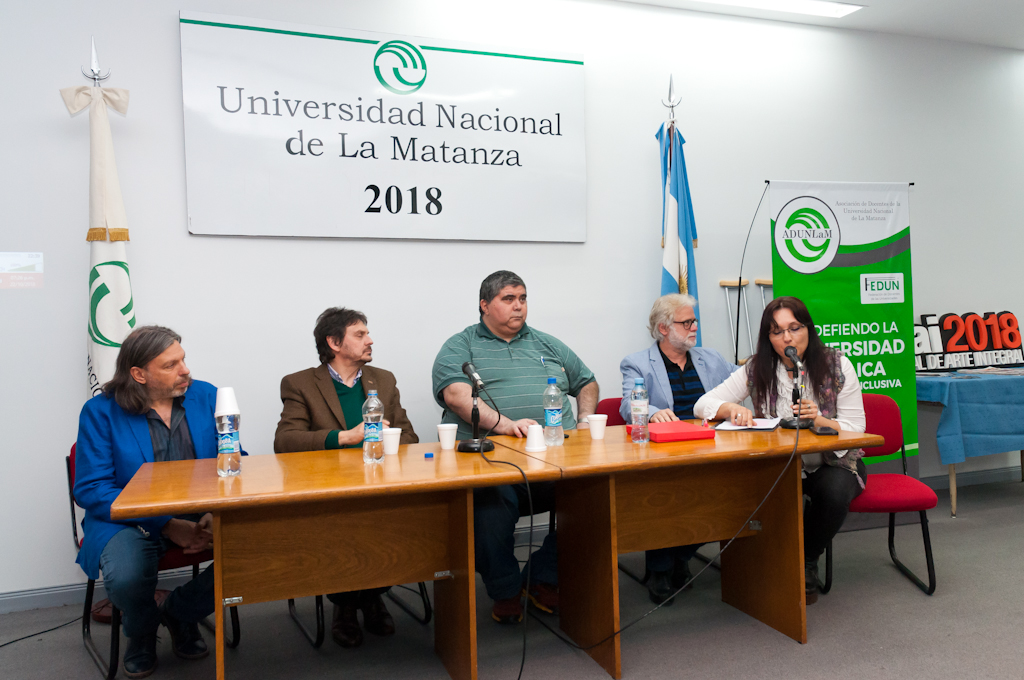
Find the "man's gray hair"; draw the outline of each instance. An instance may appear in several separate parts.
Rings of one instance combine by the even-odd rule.
[[[521,286],[526,287],[524,281],[517,275],[511,271],[503,270],[499,270],[486,277],[481,284],[479,297],[478,300],[489,302],[495,298],[501,291],[504,288],[508,286],[517,287]],[[483,311],[478,302],[478,310],[482,317]]]
[[[684,306],[688,306],[696,309],[698,302],[693,296],[686,294],[665,294],[654,302],[650,313],[648,330],[654,340],[659,341],[663,338],[658,329],[659,325],[671,326],[677,309]]]

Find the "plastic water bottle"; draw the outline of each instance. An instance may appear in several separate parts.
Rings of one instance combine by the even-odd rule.
[[[547,381],[549,386],[544,390],[542,399],[544,411],[544,435],[546,447],[563,445],[564,437],[562,423],[562,394],[556,383],[556,378],[550,376]]]
[[[362,408],[364,434],[363,447],[363,458],[364,464],[381,462],[384,455],[382,435],[383,425],[383,405],[377,394],[377,390],[370,390]]]
[[[633,443],[645,443],[649,441],[648,430],[648,404],[648,394],[642,378],[635,378],[634,387],[630,396],[630,406],[632,421],[631,439]]]
[[[234,476],[240,474],[241,468],[241,450],[239,440],[240,411],[233,388],[229,387],[223,387],[217,389],[215,408],[215,418],[217,433],[217,448],[218,452],[217,465],[218,476],[225,477]]]

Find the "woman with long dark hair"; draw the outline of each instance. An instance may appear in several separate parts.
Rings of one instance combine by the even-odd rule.
[[[813,419],[814,425],[861,433],[865,431],[865,416],[860,384],[852,363],[837,350],[823,345],[806,307],[798,298],[785,296],[774,299],[766,307],[761,320],[756,353],[724,382],[700,398],[694,408],[695,415],[702,418],[728,420],[738,425],[749,425],[754,417],[795,417]],[[861,449],[803,455],[803,494],[810,499],[804,512],[805,588],[807,605],[815,602],[819,591],[817,565],[820,556],[845,519],[850,503],[864,488],[866,472]],[[805,391],[799,403],[793,404],[794,363],[784,354],[788,347],[793,347],[806,369]],[[754,411],[741,405],[749,396]]]

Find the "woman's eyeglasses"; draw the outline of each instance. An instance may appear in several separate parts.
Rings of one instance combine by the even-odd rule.
[[[795,325],[788,328],[769,331],[769,335],[774,338],[782,337],[787,331],[790,335],[795,336],[806,329],[806,325],[800,324],[802,325]]]

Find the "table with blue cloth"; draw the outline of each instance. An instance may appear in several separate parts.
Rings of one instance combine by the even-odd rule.
[[[936,436],[941,463],[948,465],[950,483],[951,513],[956,517],[956,463],[964,462],[966,458],[1020,450],[1022,457],[1022,475],[1024,475],[1024,376],[952,373],[939,375],[917,374],[917,400],[938,403],[944,407],[939,420]]]

